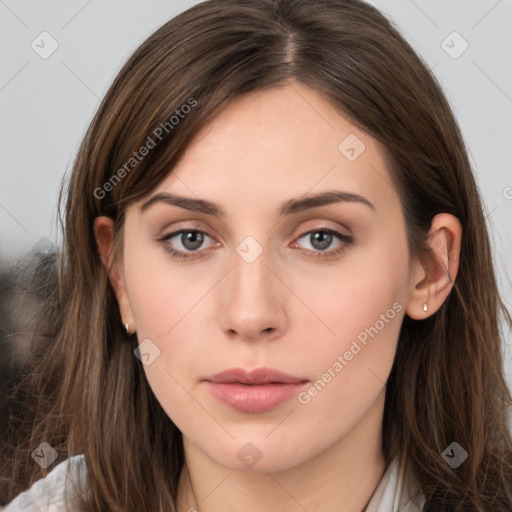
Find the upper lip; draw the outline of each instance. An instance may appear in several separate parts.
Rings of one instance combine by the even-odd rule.
[[[223,371],[205,379],[206,380],[215,383],[227,383],[258,384],[278,383],[287,384],[292,384],[306,382],[308,379],[295,377],[275,369],[262,367],[249,370],[242,368],[233,368]]]

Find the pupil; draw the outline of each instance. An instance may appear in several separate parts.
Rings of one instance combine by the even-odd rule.
[[[330,233],[322,232],[318,232],[310,234],[310,239],[313,246],[318,249],[324,249],[328,248],[331,242],[332,236]]]
[[[185,248],[192,250],[198,248],[202,245],[203,237],[202,233],[196,232],[186,232],[182,234],[182,242]]]

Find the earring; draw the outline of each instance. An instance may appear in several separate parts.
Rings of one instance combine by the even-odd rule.
[[[430,289],[428,289],[427,296],[427,302],[423,304],[423,311],[426,312],[428,311],[428,305],[427,305],[430,295]]]
[[[127,323],[125,324],[124,325],[125,329],[127,334],[130,335],[130,332],[128,323]]]

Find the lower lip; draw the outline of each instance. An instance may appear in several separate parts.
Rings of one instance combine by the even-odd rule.
[[[227,405],[238,411],[256,413],[270,411],[298,394],[307,384],[307,382],[293,383],[273,383],[258,385],[246,385],[238,383],[214,383],[209,381],[205,381],[211,393],[221,401]]]

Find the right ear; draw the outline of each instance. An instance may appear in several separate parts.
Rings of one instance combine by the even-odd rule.
[[[114,222],[110,217],[104,216],[100,216],[94,219],[94,233],[100,256],[103,264],[108,272],[109,280],[114,290],[123,324],[128,324],[130,332],[134,332],[135,328],[135,323],[125,284],[124,277],[117,262],[113,257],[112,250],[114,235]]]

